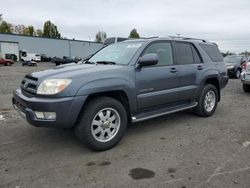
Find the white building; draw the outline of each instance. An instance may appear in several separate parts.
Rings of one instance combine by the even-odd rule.
[[[49,57],[58,57],[62,58],[64,56],[74,57],[78,57],[83,58],[94,53],[102,47],[103,45],[100,43],[89,41],[76,40],[64,39],[57,39],[47,38],[43,37],[29,36],[14,34],[6,34],[0,33],[0,56],[5,58],[5,54],[15,54],[19,58],[19,51],[26,51],[29,53],[44,54]]]

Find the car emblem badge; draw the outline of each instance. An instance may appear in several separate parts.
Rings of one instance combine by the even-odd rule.
[[[28,83],[26,81],[24,84],[24,88],[27,89],[28,87]]]

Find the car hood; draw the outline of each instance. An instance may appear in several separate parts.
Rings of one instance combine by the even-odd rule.
[[[49,70],[39,71],[41,72],[36,72],[29,74],[33,77],[37,77],[39,81],[41,81],[45,79],[64,78],[73,79],[81,78],[81,80],[84,76],[85,80],[88,79],[95,79],[98,77],[104,77],[104,75],[109,75],[122,70],[129,66],[113,65],[105,65],[99,64],[95,65],[85,64],[68,64],[70,65],[59,66]]]
[[[228,66],[235,66],[239,64],[237,63],[229,63],[225,62],[225,65]]]
[[[52,97],[61,97],[72,96],[76,95],[80,88],[89,83],[97,82],[101,82],[105,83],[106,80],[122,80],[127,81],[134,78],[133,76],[134,70],[134,66],[112,65],[107,65],[99,64],[95,65],[91,64],[73,64],[75,65],[70,64],[70,65],[59,66],[52,69],[38,72],[34,72],[29,75],[38,79],[37,85],[40,85],[44,80],[49,79],[70,79],[72,80],[70,84],[63,92],[58,94]]]

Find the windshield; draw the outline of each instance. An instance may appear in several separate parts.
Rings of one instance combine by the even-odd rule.
[[[240,63],[240,62],[242,58],[242,56],[227,56],[224,58],[224,62],[227,63]]]
[[[142,45],[142,42],[123,42],[125,43],[120,43],[112,44],[104,48],[98,52],[92,57],[87,61],[90,62],[95,62],[93,63],[102,62],[114,62],[115,64],[126,65],[127,65],[140,46]]]

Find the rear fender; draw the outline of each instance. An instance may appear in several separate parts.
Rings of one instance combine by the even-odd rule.
[[[194,96],[195,96],[195,100],[197,100],[199,97],[203,89],[203,86],[207,83],[205,82],[209,79],[213,79],[216,78],[218,82],[219,86],[217,89],[218,89],[219,101],[220,99],[220,86],[221,78],[219,74],[216,70],[208,70],[208,71],[204,73],[203,78],[201,80],[199,84],[199,86]]]

